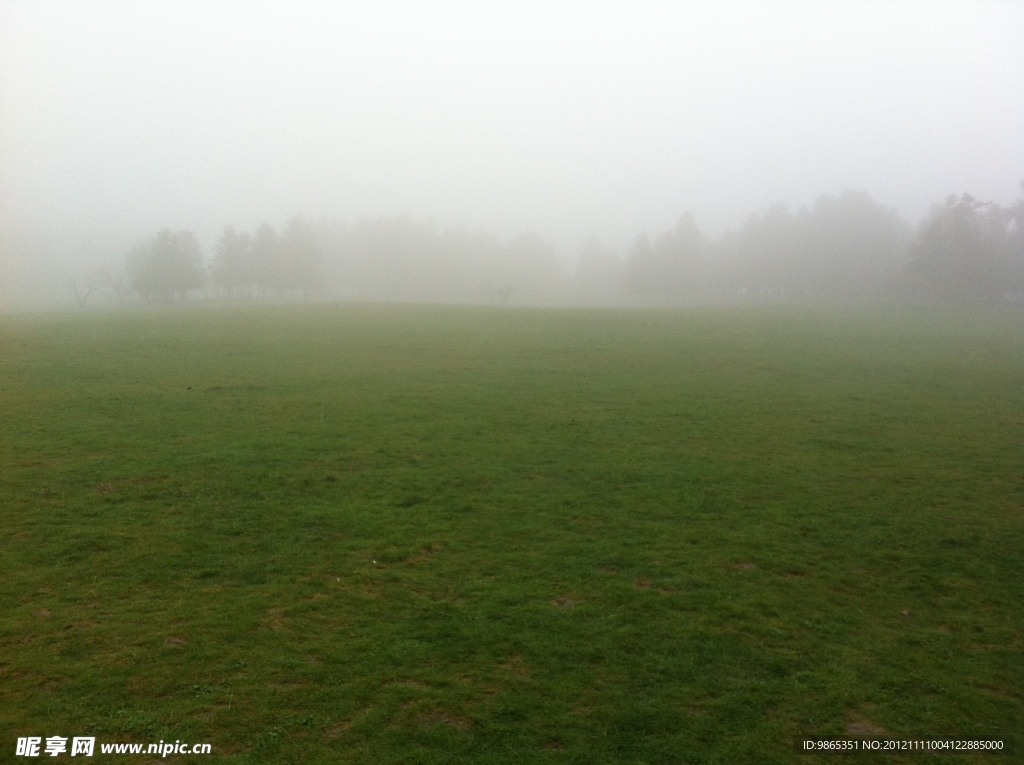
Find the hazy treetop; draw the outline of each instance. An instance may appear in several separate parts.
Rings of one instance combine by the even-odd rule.
[[[544,2],[61,2],[0,0],[0,225],[90,227],[136,237],[164,227],[194,230],[208,243],[227,222],[251,229],[263,219],[282,221],[297,211],[315,217],[401,214],[509,234],[529,228],[574,247],[592,232],[618,248],[632,241],[640,229],[664,230],[688,209],[713,236],[775,200],[808,205],[822,193],[857,187],[916,222],[936,199],[961,191],[1009,202],[1024,174],[1024,2],[1002,2]]]

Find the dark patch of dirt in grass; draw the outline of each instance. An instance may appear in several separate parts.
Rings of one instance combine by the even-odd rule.
[[[510,674],[519,677],[527,677],[530,673],[530,668],[521,656],[513,656],[500,665],[501,669]]]
[[[180,637],[173,636],[166,639],[165,644],[168,647],[177,647],[181,646],[186,645],[188,641]]]
[[[403,562],[406,566],[413,566],[423,562],[429,559],[438,552],[442,550],[443,546],[439,544],[430,543],[423,546],[419,552],[410,554]]]
[[[45,618],[50,616],[53,614],[50,610],[43,608],[36,611],[36,615]]]
[[[575,605],[576,601],[570,598],[566,597],[561,597],[553,600],[554,605],[558,606],[559,608],[568,609]]]
[[[263,626],[273,631],[282,631],[284,627],[282,616],[283,610],[281,607],[271,607],[266,613],[263,622]]]
[[[634,586],[640,589],[650,589],[651,585],[650,581],[646,579],[636,579],[634,582]]]
[[[297,679],[275,680],[266,681],[265,685],[268,688],[278,689],[289,692],[300,692],[307,688],[310,684],[309,680],[305,678],[295,678]]]
[[[338,738],[351,728],[351,721],[347,721],[333,725],[325,731],[325,738],[330,739]]]
[[[863,718],[859,718],[847,722],[844,727],[847,733],[852,736],[863,737],[875,737],[892,735],[888,730]]]
[[[426,688],[427,685],[419,681],[412,679],[407,679],[396,683],[399,685],[412,688]]]
[[[988,684],[979,686],[986,692],[1001,698],[1010,699],[1015,699],[1020,697],[1019,689],[1011,687],[1001,687]]]
[[[460,731],[464,731],[469,730],[472,726],[472,722],[470,719],[442,711],[435,711],[437,710],[421,714],[418,718],[418,723],[425,727],[429,726],[446,725]]]

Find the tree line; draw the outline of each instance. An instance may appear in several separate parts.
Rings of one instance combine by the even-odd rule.
[[[308,298],[319,287],[321,276],[321,256],[310,226],[299,215],[288,222],[279,235],[270,224],[263,224],[251,235],[227,225],[215,246],[212,260],[207,264],[197,238],[193,232],[164,229],[145,242],[139,244],[127,255],[126,272],[129,287],[147,302],[182,300],[191,292],[210,284],[222,295],[230,297],[248,297],[265,296],[271,291],[279,294],[296,293]]]
[[[503,242],[489,235],[463,230],[445,230],[404,217],[358,220],[352,227],[336,221],[308,221],[297,215],[279,233],[267,222],[250,234],[227,225],[214,245],[212,256],[206,263],[194,232],[164,230],[134,247],[126,261],[127,288],[147,303],[183,301],[188,294],[203,288],[209,295],[227,299],[305,299],[321,296],[367,300],[442,301],[490,301],[507,304],[521,288],[533,295],[553,293],[563,286],[565,275],[551,247],[537,234],[524,233]]]
[[[620,289],[642,302],[673,303],[695,300],[819,300],[900,299],[961,304],[1024,303],[1024,199],[1006,207],[965,194],[949,196],[943,203],[935,205],[916,229],[900,218],[896,212],[877,203],[865,192],[845,191],[837,195],[822,195],[812,207],[794,211],[778,203],[763,213],[751,215],[739,230],[728,232],[715,242],[703,237],[692,214],[683,215],[674,227],[652,238],[643,232],[631,247],[620,272],[608,267],[610,258],[591,241],[581,253],[581,274],[604,273],[606,290]]]
[[[147,302],[182,301],[198,290],[223,299],[309,299],[314,297],[408,301],[674,304],[701,301],[908,299],[959,304],[1024,303],[1024,199],[1006,207],[965,194],[947,197],[915,228],[864,192],[846,191],[821,197],[812,206],[795,210],[778,203],[715,240],[705,237],[692,214],[683,214],[672,228],[652,235],[641,233],[624,255],[607,249],[593,236],[580,249],[573,274],[558,258],[552,246],[537,234],[525,233],[506,241],[465,229],[446,230],[405,217],[362,219],[350,226],[339,221],[310,221],[295,215],[279,232],[266,222],[250,233],[226,226],[207,260],[194,232],[162,230],[128,252],[123,275],[100,269],[74,285],[75,300],[83,307],[94,293],[113,295],[123,304],[133,295]]]

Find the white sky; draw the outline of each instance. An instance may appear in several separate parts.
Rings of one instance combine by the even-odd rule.
[[[635,2],[233,2],[0,1],[0,225],[73,230],[84,227],[122,237],[142,236],[164,226],[197,230],[207,247],[225,223],[248,229],[265,219],[277,224],[296,212],[352,220],[361,215],[402,214],[506,234],[533,228],[571,252],[591,232],[621,248],[641,230],[660,231],[689,209],[712,236],[779,199],[798,206],[847,187],[865,190],[915,222],[948,193],[967,191],[1005,203],[1018,199],[1024,174],[1024,2]]]

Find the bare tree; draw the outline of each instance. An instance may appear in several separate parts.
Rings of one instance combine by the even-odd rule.
[[[128,287],[123,273],[114,273],[108,268],[104,266],[92,270],[86,273],[70,277],[68,281],[69,288],[72,293],[79,308],[84,310],[92,296],[105,296],[109,299],[115,299],[118,305],[123,306],[127,303],[128,293]]]

